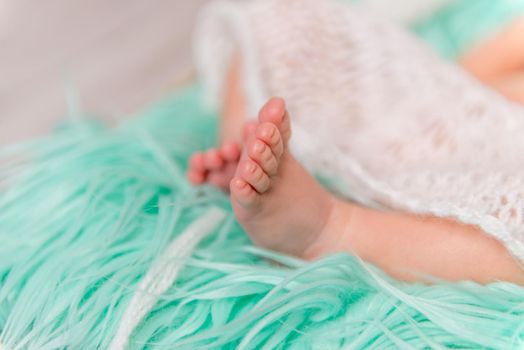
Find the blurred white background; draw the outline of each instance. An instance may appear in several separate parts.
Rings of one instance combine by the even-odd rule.
[[[82,109],[115,119],[122,118],[188,81],[192,77],[191,56],[191,43],[193,27],[198,10],[205,0],[0,0],[0,145],[45,133],[58,120],[62,119],[67,112],[66,94],[69,87],[73,87],[79,98]]]

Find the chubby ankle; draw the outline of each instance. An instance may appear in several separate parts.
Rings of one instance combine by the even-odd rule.
[[[331,195],[329,203],[328,214],[326,215],[324,223],[316,238],[304,251],[303,258],[307,260],[313,260],[331,254],[339,252],[351,252],[351,237],[354,230],[353,219],[355,212],[356,205],[342,201]]]

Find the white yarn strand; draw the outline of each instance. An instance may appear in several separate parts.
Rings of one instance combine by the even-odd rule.
[[[226,214],[222,209],[216,208],[212,208],[205,214],[195,221],[179,236],[166,248],[164,252],[151,267],[139,284],[135,293],[125,311],[118,329],[109,347],[112,350],[121,350],[125,349],[129,341],[130,336],[135,328],[154,306],[159,296],[163,294],[176,280],[178,274],[186,261],[201,240],[212,232],[225,218]]]

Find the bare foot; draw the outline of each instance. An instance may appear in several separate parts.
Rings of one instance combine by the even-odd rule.
[[[255,244],[275,250],[307,258],[313,258],[328,252],[336,251],[338,238],[344,236],[349,220],[350,206],[337,200],[320,186],[316,181],[289,153],[287,146],[291,133],[289,117],[283,99],[273,98],[261,110],[259,116],[259,124],[250,136],[243,151],[238,167],[230,185],[232,205],[236,216]]]
[[[190,158],[187,176],[190,182],[197,185],[208,183],[227,192],[229,189],[229,184],[235,173],[241,154],[241,144],[234,142],[226,142],[218,148],[211,148],[204,152],[200,152],[196,153]],[[256,122],[248,122],[244,127],[244,134],[243,139],[246,140],[247,136],[251,134],[258,123]]]
[[[236,216],[255,244],[310,260],[333,252],[350,252],[390,273],[394,277],[408,281],[422,280],[428,275],[450,280],[472,279],[485,284],[500,279],[524,283],[522,268],[499,242],[485,234],[478,228],[457,223],[447,219],[421,217],[416,215],[373,210],[336,199],[319,185],[292,156],[286,147],[291,133],[289,119],[283,100],[275,98],[269,101],[260,112],[258,125],[249,137],[242,153],[238,167],[230,185],[232,205]]]

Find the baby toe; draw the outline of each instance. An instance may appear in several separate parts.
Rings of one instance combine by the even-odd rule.
[[[285,142],[290,139],[291,133],[291,129],[289,115],[287,111],[285,101],[281,98],[277,97],[273,97],[264,105],[260,111],[259,115],[259,119],[260,123],[264,123],[268,122],[274,124],[279,129],[280,133],[283,138]]]
[[[190,170],[204,172],[206,168],[205,167],[204,154],[199,152],[194,154],[190,157],[189,164]]]
[[[234,177],[230,183],[230,188],[231,198],[235,201],[242,206],[247,207],[252,207],[257,203],[259,199],[259,195],[246,181],[239,177]]]
[[[245,159],[239,166],[239,173],[240,177],[254,188],[257,192],[261,194],[265,192],[269,189],[270,185],[270,180],[267,174],[263,170],[257,163],[250,159]]]
[[[235,162],[239,160],[241,154],[241,150],[239,144],[234,142],[227,142],[229,143],[224,143],[220,148],[219,152],[221,156],[225,161],[230,162]]]
[[[209,170],[217,170],[223,167],[225,162],[220,153],[217,149],[209,149],[204,155],[204,161],[205,167]]]
[[[243,129],[243,134],[242,138],[243,142],[247,142],[255,131],[259,123],[257,122],[259,121],[252,121],[246,122]]]
[[[277,160],[280,158],[284,151],[284,145],[280,133],[278,129],[274,124],[270,123],[261,123],[257,128],[255,134],[257,138],[261,140],[268,145]]]
[[[276,97],[272,97],[274,98],[269,99],[260,110],[259,115],[259,122],[269,122],[277,124],[281,122],[283,117],[286,110],[285,102],[282,98]]]
[[[278,164],[277,160],[270,147],[263,141],[255,137],[247,146],[248,156],[259,165],[266,174],[270,176],[273,176],[277,174]]]

